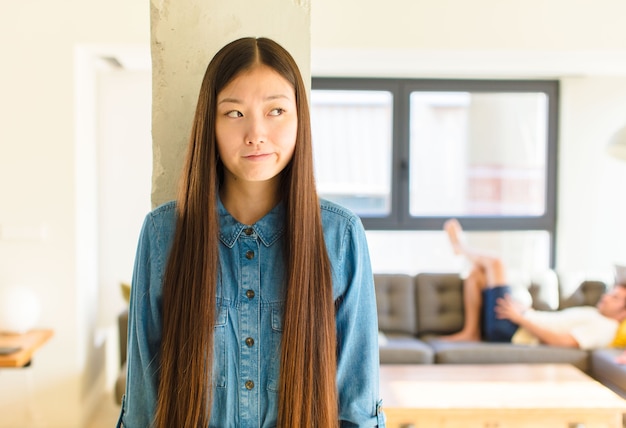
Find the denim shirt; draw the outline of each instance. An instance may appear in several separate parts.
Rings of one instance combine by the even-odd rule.
[[[213,399],[209,427],[275,427],[277,418],[280,346],[283,327],[284,279],[283,243],[285,210],[281,203],[254,225],[248,227],[234,219],[219,202],[220,231],[219,244],[220,266],[216,298],[217,318],[214,328]],[[320,204],[325,242],[332,268],[333,296],[336,303],[336,323],[338,347],[337,379],[340,427],[384,427],[384,418],[378,393],[379,369],[377,315],[374,287],[365,233],[358,217],[336,204],[322,200]],[[118,427],[143,428],[151,426],[156,406],[160,361],[162,282],[176,223],[176,203],[171,202],[158,207],[146,217],[139,240],[132,285],[129,315],[127,382]]]

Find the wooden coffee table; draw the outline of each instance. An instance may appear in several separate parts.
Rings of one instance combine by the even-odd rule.
[[[622,414],[626,413],[626,402],[616,394],[576,368],[566,364],[438,365],[380,365],[380,390],[388,428],[487,428],[529,428],[622,428]]]

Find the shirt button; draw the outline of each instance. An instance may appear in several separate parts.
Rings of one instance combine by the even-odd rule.
[[[253,229],[251,228],[245,228],[244,231],[245,235],[249,236],[253,234]]]
[[[248,337],[245,341],[245,342],[248,347],[252,347],[254,344],[254,339],[250,337]]]
[[[246,381],[245,385],[246,389],[251,390],[254,388],[254,382],[250,380]]]
[[[246,294],[246,298],[247,296],[250,300],[251,299],[255,297],[255,293],[254,291],[250,289],[251,290],[247,290],[245,294]]]
[[[250,250],[248,251],[247,251],[245,255],[247,259],[251,260],[252,259],[254,258],[254,252]]]

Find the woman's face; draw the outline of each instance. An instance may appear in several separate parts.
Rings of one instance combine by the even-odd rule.
[[[248,182],[262,182],[275,179],[290,161],[294,152],[298,124],[294,88],[290,83],[274,70],[264,65],[258,65],[236,77],[218,93],[217,100],[216,135],[218,152],[225,169],[225,180],[240,180],[240,184]]]

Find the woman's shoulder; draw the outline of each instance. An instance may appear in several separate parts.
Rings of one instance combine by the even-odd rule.
[[[360,218],[353,212],[349,209],[334,202],[320,198],[320,205],[322,226],[324,230],[325,237],[327,241],[333,236],[341,237],[354,236],[360,236],[364,234],[364,228]]]
[[[149,215],[157,217],[171,215],[175,214],[176,207],[176,203],[175,199],[170,201],[166,202],[159,205],[150,212]]]
[[[170,217],[175,217],[176,209],[176,201],[172,200],[164,203],[158,206],[148,213],[148,217],[155,219],[166,219]]]
[[[154,228],[158,233],[169,232],[173,231],[176,221],[176,201],[169,201],[158,206],[148,213],[145,222]]]
[[[353,224],[360,224],[360,218],[353,212],[349,209],[343,206],[331,201],[326,199],[320,198],[320,209],[322,213],[322,219],[328,218],[331,219],[335,219],[335,221],[342,220],[348,223]]]

